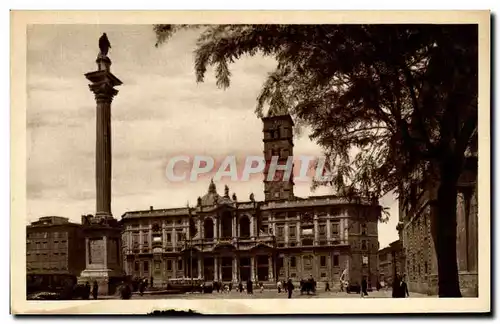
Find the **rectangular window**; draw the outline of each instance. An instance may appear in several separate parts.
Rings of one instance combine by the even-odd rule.
[[[333,265],[336,267],[340,266],[339,265],[339,255],[334,255],[333,258]]]
[[[178,270],[182,270],[183,268],[183,262],[182,260],[178,260],[177,264],[177,268]]]
[[[326,256],[320,256],[320,266],[322,267],[326,267]]]
[[[291,226],[290,228],[289,226],[289,236],[293,238],[294,237],[296,237],[296,228],[295,226]]]
[[[167,243],[171,243],[172,239],[171,233],[167,233]]]
[[[172,269],[172,260],[167,260],[167,264],[166,265],[167,271],[171,271]]]
[[[284,227],[282,226],[278,226],[277,229],[277,236],[280,237],[284,237]]]
[[[367,248],[366,241],[364,240],[362,240],[361,244],[361,248],[362,250],[366,250]]]
[[[332,230],[331,234],[334,236],[337,236],[339,233],[339,224],[340,223],[336,222],[332,224]]]
[[[143,268],[144,272],[148,272],[149,270],[149,263],[148,261],[144,261],[143,266]]]
[[[295,266],[296,268],[296,259],[294,256],[290,258],[290,267],[294,268]]]
[[[319,228],[319,234],[321,235],[325,235],[326,233],[326,225],[320,225]]]
[[[140,267],[139,264],[139,263],[137,260],[134,265],[134,271],[138,272]]]

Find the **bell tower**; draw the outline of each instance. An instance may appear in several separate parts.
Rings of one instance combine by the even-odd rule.
[[[294,198],[293,189],[293,171],[288,179],[285,178],[286,172],[279,167],[274,174],[273,179],[269,180],[268,176],[270,169],[271,161],[275,160],[279,166],[285,166],[289,162],[290,171],[292,171],[293,165],[288,159],[293,157],[293,128],[294,124],[290,114],[283,115],[271,116],[262,118],[263,124],[264,157],[266,162],[266,166],[264,172],[264,187],[265,201],[282,200],[288,200]]]

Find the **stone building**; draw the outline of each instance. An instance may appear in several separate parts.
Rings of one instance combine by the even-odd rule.
[[[409,290],[414,292],[425,293],[432,295],[438,294],[438,272],[436,255],[431,230],[431,223],[432,211],[430,203],[435,195],[435,190],[438,186],[434,183],[418,194],[417,190],[413,195],[421,196],[413,199],[413,203],[403,201],[409,197],[400,197],[400,221],[398,225],[398,229],[403,245],[402,259],[405,265]],[[461,291],[463,296],[477,296],[478,292],[478,204],[477,177],[477,153],[468,154],[464,169],[459,179],[457,201],[457,261]]]
[[[85,239],[83,234],[81,225],[69,222],[68,218],[53,216],[40,218],[26,227],[27,234],[26,239],[26,260],[27,282],[28,286],[33,285],[42,286],[57,285],[62,284],[64,280],[68,279],[74,281],[85,267],[85,259],[81,256],[85,254]]]
[[[122,237],[125,270],[128,275],[152,278],[155,285],[164,283],[171,278],[188,277],[203,278],[207,281],[237,282],[249,280],[268,282],[290,278],[298,280],[312,276],[319,282],[326,281],[338,285],[341,273],[346,269],[351,281],[360,282],[364,275],[371,284],[377,279],[378,221],[381,211],[379,204],[369,201],[350,202],[334,196],[317,196],[304,199],[293,195],[293,176],[287,181],[280,181],[284,174],[277,172],[273,181],[265,181],[265,201],[255,201],[252,193],[247,201],[241,201],[226,187],[222,196],[218,194],[215,182],[211,182],[205,195],[198,198],[196,206],[170,209],[155,209],[126,212],[122,217],[123,230]],[[276,155],[280,164],[293,154],[292,119],[288,116],[264,117],[264,158],[268,162]],[[270,170],[266,167],[264,175]]]
[[[378,251],[378,265],[379,281],[382,282],[382,281],[392,286],[395,274],[399,273],[400,275],[403,271],[403,266],[401,258],[402,245],[400,239],[390,243],[390,245]]]

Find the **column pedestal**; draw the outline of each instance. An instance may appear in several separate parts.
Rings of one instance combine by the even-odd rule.
[[[98,283],[98,295],[111,295],[116,293],[116,288],[126,276],[122,268],[120,255],[121,251],[120,247],[121,231],[120,227],[92,225],[88,225],[84,230],[86,238],[86,268],[83,270],[78,279],[78,284],[84,284],[89,283],[92,288],[94,281]]]

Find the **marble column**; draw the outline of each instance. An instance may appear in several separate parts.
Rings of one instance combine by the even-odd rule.
[[[326,224],[327,228],[327,239],[328,241],[331,240],[331,222],[329,218],[329,214],[328,217]]]
[[[111,165],[111,105],[113,98],[117,95],[118,91],[114,87],[123,84],[120,80],[110,73],[111,60],[106,56],[100,54],[95,62],[98,64],[98,71],[88,73],[85,75],[88,80],[92,82],[89,86],[90,90],[94,93],[96,104],[96,153],[95,157],[96,198],[96,217],[111,217]]]
[[[164,224],[162,224],[162,247],[165,248],[166,248],[167,243],[168,245],[167,238],[166,229]]]
[[[250,277],[252,281],[255,281],[255,257],[256,256],[252,255],[250,260],[251,262],[251,268]]]
[[[237,236],[236,227],[236,218],[234,215],[232,218],[232,237],[236,237]]]
[[[236,256],[237,255],[233,256],[232,271],[232,280],[235,284],[236,283],[239,281],[238,276],[238,261]]]
[[[273,262],[273,258],[274,257],[270,256],[268,258],[268,280],[270,281],[274,280],[274,271]]]
[[[213,228],[213,233],[214,239],[218,238],[217,224],[217,220],[214,220],[213,225],[214,223],[213,227],[214,229]]]
[[[197,262],[198,274],[198,278],[201,278],[202,276],[202,260],[201,256],[199,256]]]
[[[314,245],[317,245],[318,243],[319,238],[318,227],[318,217],[316,213],[314,216]]]
[[[253,215],[251,216],[249,216],[250,222],[250,235],[252,238],[253,239],[254,235],[255,237],[254,224],[254,219]]]
[[[150,249],[152,248],[152,227],[150,224],[148,227],[148,234],[149,238],[148,240],[148,244],[147,248]]]
[[[217,256],[214,256],[214,280],[217,281],[219,277],[218,274],[219,276],[218,265],[218,260]]]

